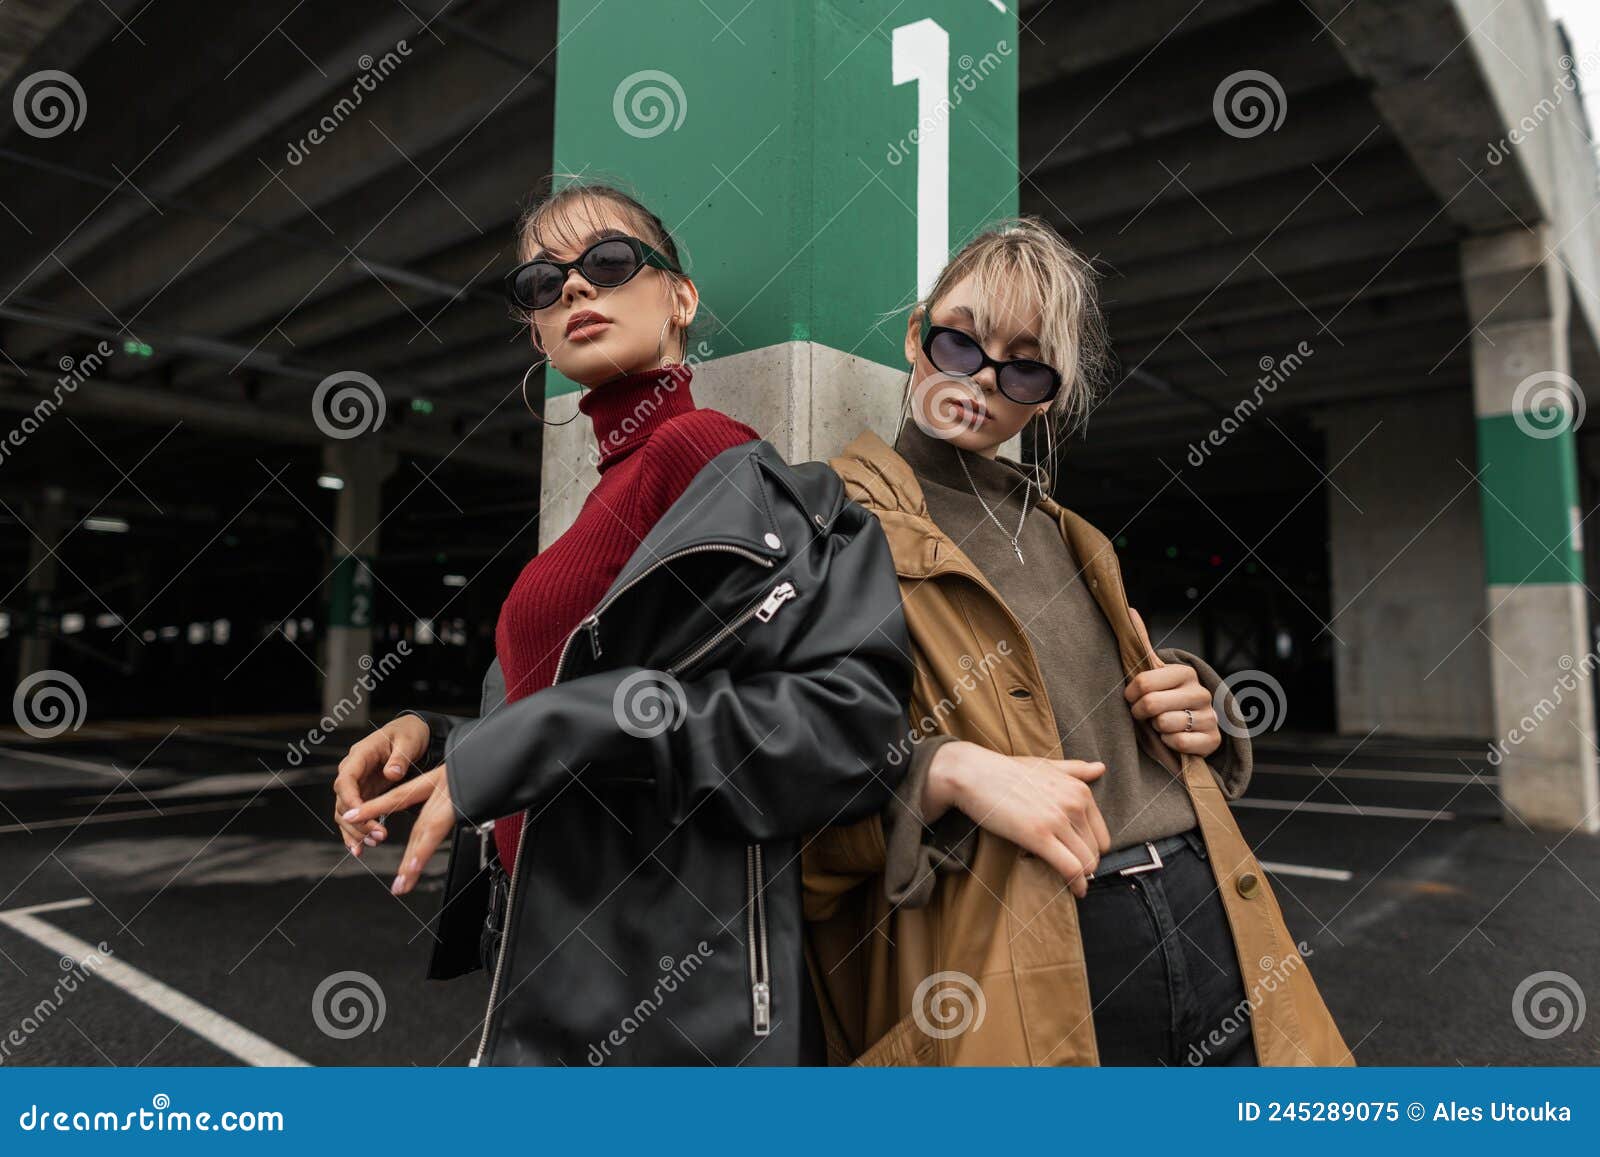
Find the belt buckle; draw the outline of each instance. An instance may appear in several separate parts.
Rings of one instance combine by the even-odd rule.
[[[1158,870],[1165,866],[1153,842],[1146,841],[1145,846],[1151,857],[1151,862],[1140,865],[1135,865],[1122,869],[1118,872],[1118,876],[1126,876]]]

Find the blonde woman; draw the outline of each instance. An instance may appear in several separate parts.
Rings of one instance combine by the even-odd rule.
[[[1248,739],[1223,737],[1214,702],[1233,710],[1215,672],[1191,654],[1153,651],[1140,618],[1127,604],[1113,547],[1096,529],[1052,501],[1049,472],[999,456],[998,448],[1020,432],[1053,467],[1053,424],[1083,416],[1106,351],[1090,267],[1044,223],[1022,219],[978,236],[954,258],[909,317],[904,350],[910,367],[904,418],[892,448],[869,430],[832,461],[850,496],[877,515],[890,539],[916,663],[908,733],[888,759],[909,764],[896,800],[882,816],[820,834],[806,852],[807,908],[834,1061],[897,1064],[1347,1064],[1351,1059],[1284,924],[1269,883],[1234,823],[1226,801],[1243,793],[1252,768]]]

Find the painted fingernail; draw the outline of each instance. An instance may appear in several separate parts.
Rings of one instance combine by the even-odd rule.
[[[385,774],[393,776],[403,773],[403,765],[396,763],[392,763],[385,768]]]
[[[349,821],[354,819],[358,814],[360,810],[359,806],[347,810],[342,816],[342,819]]]
[[[373,836],[369,835],[363,838],[362,843],[369,847],[375,847],[378,841]]]
[[[391,887],[391,893],[397,895],[403,891],[404,879],[404,875],[397,875]]]

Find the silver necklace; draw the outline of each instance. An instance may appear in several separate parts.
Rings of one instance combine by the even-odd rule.
[[[965,461],[965,457],[960,448],[952,444],[970,487],[988,517],[1008,539],[1021,564],[1025,562],[1019,543],[1020,536],[1031,505],[1031,491],[1034,480],[1030,477],[1026,480],[1022,514],[1015,534],[1007,534],[1006,529],[979,492]]]

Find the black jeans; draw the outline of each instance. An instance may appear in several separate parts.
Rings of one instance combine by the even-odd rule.
[[[1230,927],[1199,833],[1191,830],[1178,850],[1163,855],[1164,867],[1136,874],[1096,876],[1079,908],[1098,1048],[1102,1065],[1181,1065],[1256,1066],[1249,1011]]]

